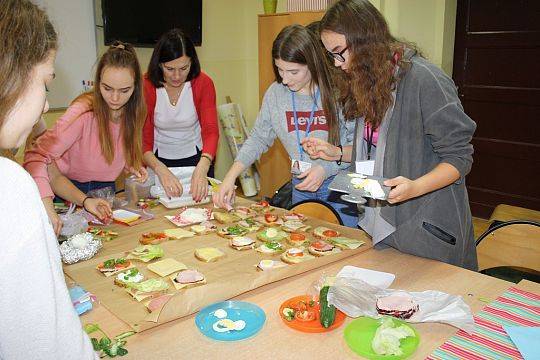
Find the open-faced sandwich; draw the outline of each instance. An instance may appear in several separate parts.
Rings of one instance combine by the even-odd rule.
[[[149,232],[147,233],[143,233],[139,241],[141,244],[146,245],[151,244],[156,245],[168,240],[168,238],[166,234],[162,232]]]
[[[301,247],[305,245],[309,242],[305,234],[299,233],[290,233],[288,236],[287,240],[289,244],[295,247]]]
[[[302,248],[298,248],[294,247],[296,248],[291,248],[284,252],[281,256],[281,260],[286,263],[291,264],[295,264],[312,259],[314,259],[314,256],[313,256],[308,253]]]
[[[126,259],[132,259],[144,262],[148,262],[154,259],[163,257],[164,253],[163,248],[159,245],[142,245],[134,249],[127,255]]]
[[[222,258],[223,257],[225,257],[225,253],[221,250],[217,248],[210,247],[206,247],[204,248],[200,248],[196,249],[194,253],[195,257],[201,261],[206,262],[214,262]]]
[[[99,238],[100,240],[105,242],[110,241],[117,237],[120,233],[110,230],[102,229],[90,226],[89,228],[88,226],[87,232],[91,233],[93,236]]]
[[[268,241],[261,244],[258,248],[257,246],[256,251],[267,254],[275,254],[280,253],[284,251],[284,247],[283,246],[280,242],[276,241]]]
[[[172,258],[167,258],[162,260],[161,260],[148,265],[147,269],[155,273],[161,277],[167,276],[175,272],[187,269],[186,265]]]
[[[232,237],[229,241],[230,246],[234,249],[237,250],[246,250],[253,249],[255,245],[255,240],[252,239],[247,237],[241,236],[235,236],[237,237]]]
[[[329,238],[334,238],[340,236],[340,234],[338,231],[322,226],[318,226],[320,227],[316,227],[313,231],[313,235],[317,238],[324,240],[325,240]]]
[[[138,301],[141,301],[150,298],[156,297],[161,295],[165,293],[168,289],[169,285],[164,279],[160,278],[151,278],[153,279],[148,279],[139,283],[130,284],[130,286],[125,290]]]
[[[365,242],[361,240],[353,239],[341,236],[337,237],[327,238],[327,240],[336,246],[342,249],[347,250],[352,250],[357,248],[364,244]]]
[[[232,213],[220,212],[215,211],[214,214],[214,219],[223,224],[227,224],[235,222],[241,220],[239,217]]]
[[[247,234],[248,230],[238,225],[232,225],[234,226],[230,226],[219,229],[218,234],[220,236],[228,239],[239,236],[243,236]]]
[[[341,252],[341,250],[332,244],[327,242],[323,240],[319,240],[310,244],[308,248],[309,253],[316,256],[322,256],[329,255]]]
[[[256,215],[256,212],[248,207],[242,206],[238,206],[234,208],[233,213],[235,215],[242,219],[245,219],[253,217]]]
[[[195,286],[206,284],[206,279],[204,275],[198,271],[193,269],[187,269],[179,272],[170,276],[170,279],[174,285],[178,290]]]
[[[387,315],[402,319],[409,319],[413,314],[419,310],[419,306],[409,294],[405,293],[398,293],[391,295],[387,296],[378,298],[376,304],[376,308],[379,314],[383,315]]]
[[[112,258],[101,263],[97,265],[96,269],[106,276],[110,276],[116,273],[127,269],[132,266],[132,262],[124,258],[118,258],[116,259]]]
[[[238,222],[238,225],[244,228],[250,232],[254,232],[260,230],[260,229],[262,226],[261,224],[250,218],[246,219],[245,219]]]
[[[195,233],[181,228],[175,228],[173,229],[168,229],[164,230],[164,234],[171,240],[178,240],[195,236]]]
[[[257,238],[260,240],[264,242],[278,242],[286,238],[287,237],[287,233],[283,231],[276,228],[267,228],[257,233]]]
[[[131,268],[129,269],[121,272],[117,274],[114,280],[114,282],[117,286],[124,287],[129,287],[133,284],[143,282],[144,278],[143,274],[136,268]]]
[[[264,271],[268,271],[274,269],[281,268],[286,266],[288,265],[280,261],[272,260],[261,260],[257,265],[257,270]]]
[[[299,221],[304,221],[306,220],[306,216],[302,214],[293,212],[288,212],[282,215],[282,219],[285,221],[294,221],[292,220]]]
[[[217,231],[217,226],[212,223],[213,222],[208,221],[204,221],[199,224],[191,226],[190,230],[200,235],[203,235]]]
[[[284,222],[281,228],[285,231],[288,232],[305,232],[312,228],[311,227],[311,226],[304,224],[302,221],[298,220],[289,220]]]
[[[258,222],[266,226],[279,226],[283,224],[283,220],[279,218],[279,216],[275,214],[268,212],[258,216],[254,219]]]
[[[250,208],[255,211],[259,212],[263,212],[272,211],[273,209],[270,205],[268,201],[264,200],[262,200],[258,202],[250,205]]]

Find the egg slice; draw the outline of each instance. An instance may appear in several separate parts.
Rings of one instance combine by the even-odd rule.
[[[218,309],[214,312],[214,316],[220,319],[223,319],[227,317],[227,312],[223,309]]]
[[[272,238],[278,235],[278,231],[276,229],[270,228],[266,230],[266,235],[268,238]]]
[[[234,330],[235,328],[235,322],[229,319],[220,319],[213,324],[213,330],[217,332],[226,332],[230,330]]]
[[[240,331],[244,329],[246,325],[245,321],[241,320],[239,320],[234,322],[235,330]]]

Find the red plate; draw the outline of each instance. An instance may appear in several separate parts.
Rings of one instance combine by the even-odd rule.
[[[291,328],[302,332],[311,333],[318,333],[331,331],[339,327],[344,323],[346,316],[343,312],[336,310],[336,315],[334,323],[328,328],[324,328],[320,323],[319,317],[320,307],[319,303],[317,300],[312,308],[308,306],[308,310],[313,310],[315,313],[315,319],[311,321],[299,321],[296,317],[293,321],[288,321],[283,313],[283,309],[287,307],[290,308],[296,308],[300,302],[303,301],[308,305],[312,297],[308,295],[304,295],[291,298],[282,303],[279,309],[279,314],[284,323]]]

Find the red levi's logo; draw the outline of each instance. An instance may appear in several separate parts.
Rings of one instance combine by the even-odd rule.
[[[326,118],[323,110],[318,110],[314,112],[313,121],[310,128],[310,132],[316,130],[325,131],[329,130]],[[298,125],[299,131],[306,131],[308,122],[310,117],[311,111],[297,111]],[[286,111],[286,115],[287,127],[289,133],[295,131],[295,126],[294,111]]]

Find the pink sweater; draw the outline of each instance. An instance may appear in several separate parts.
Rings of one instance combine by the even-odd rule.
[[[38,187],[41,197],[55,197],[49,182],[47,165],[55,161],[61,173],[70,179],[81,182],[96,181],[115,181],[125,167],[125,161],[120,124],[111,123],[110,128],[114,146],[114,159],[109,165],[101,153],[98,125],[93,112],[88,110],[85,105],[75,103],[69,107],[63,116],[59,118],[54,127],[48,130],[38,138],[35,145],[25,153],[24,166],[34,179]]]

